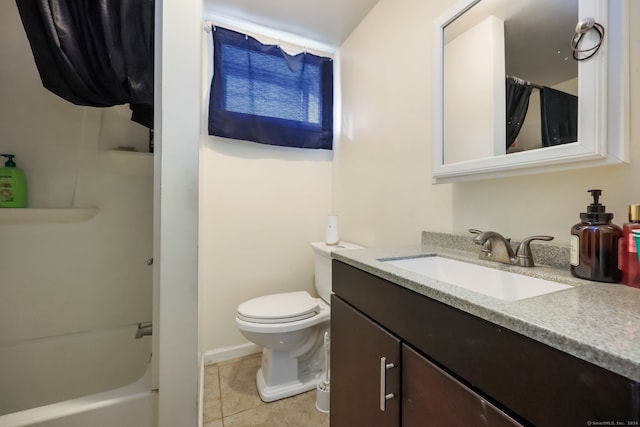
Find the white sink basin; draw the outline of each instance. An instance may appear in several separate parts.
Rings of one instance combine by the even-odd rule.
[[[384,263],[443,282],[499,299],[509,301],[514,301],[546,294],[565,289],[571,288],[571,286],[546,280],[518,274],[437,256],[427,256],[422,257],[403,259],[381,259]]]

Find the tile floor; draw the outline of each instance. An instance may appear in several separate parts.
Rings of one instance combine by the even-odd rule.
[[[260,366],[261,360],[261,354],[242,358],[205,367],[204,380],[203,427],[248,427],[252,426],[267,427],[329,427],[329,414],[325,414],[318,411],[315,406],[316,392],[312,391],[289,398],[269,403],[265,403],[260,399],[256,389],[255,376]]]

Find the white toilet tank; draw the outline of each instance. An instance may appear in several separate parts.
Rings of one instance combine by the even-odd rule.
[[[311,244],[314,252],[315,266],[315,286],[319,296],[328,303],[330,303],[330,297],[332,289],[332,276],[331,253],[344,250],[361,249],[364,247],[352,243],[344,242],[340,242],[336,245],[328,245],[324,242],[312,242]]]

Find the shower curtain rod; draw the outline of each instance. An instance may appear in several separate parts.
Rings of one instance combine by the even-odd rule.
[[[543,86],[536,84],[518,77],[514,76],[508,76],[506,77],[514,79],[517,83],[530,86],[537,89],[541,90],[543,87]]]

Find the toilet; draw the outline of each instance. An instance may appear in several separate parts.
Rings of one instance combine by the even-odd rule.
[[[315,389],[325,368],[324,332],[329,331],[331,283],[331,256],[333,252],[363,248],[360,246],[342,241],[336,245],[328,245],[323,242],[314,242],[310,244],[314,252],[315,264],[315,286],[320,298],[315,298],[305,291],[300,291],[274,294],[258,297],[241,303],[237,309],[236,324],[241,333],[252,342],[263,347],[262,364],[256,376],[257,389],[262,400],[267,403]]]

